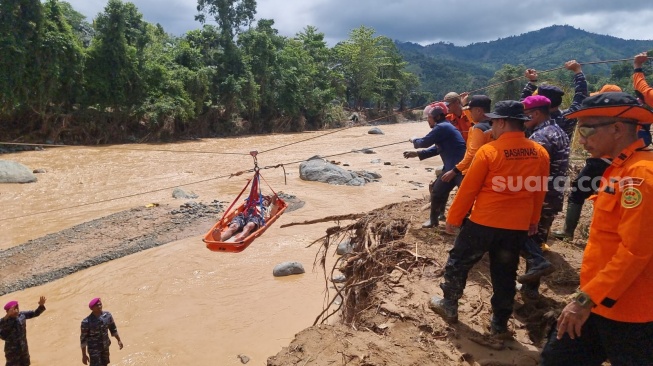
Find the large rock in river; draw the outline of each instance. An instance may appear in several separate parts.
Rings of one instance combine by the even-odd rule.
[[[342,185],[361,186],[365,184],[365,180],[357,175],[336,165],[329,163],[322,159],[312,159],[301,163],[299,168],[300,172],[300,177],[302,180],[323,182],[331,184]]]
[[[277,265],[273,270],[273,275],[276,277],[280,277],[292,275],[297,274],[301,274],[306,273],[301,263],[297,262],[284,262]]]
[[[37,181],[37,179],[30,169],[23,165],[14,161],[0,160],[0,183],[29,183]]]

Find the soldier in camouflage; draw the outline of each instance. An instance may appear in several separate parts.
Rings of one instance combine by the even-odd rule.
[[[6,314],[0,321],[0,339],[5,340],[5,345],[4,349],[6,361],[6,366],[30,366],[30,358],[26,334],[26,320],[37,317],[47,309],[43,306],[46,300],[45,296],[41,296],[38,303],[38,309],[31,311],[19,311],[19,306],[17,301],[10,301],[4,307]]]
[[[551,103],[549,99],[540,95],[524,98],[525,113],[531,117],[530,121],[525,122],[529,138],[543,146],[549,154],[550,160],[550,172],[547,190],[536,234],[529,237],[525,245],[524,252],[527,262],[527,272],[517,279],[522,283],[522,293],[531,298],[537,297],[541,277],[550,273],[554,270],[552,264],[544,258],[541,247],[547,242],[550,229],[556,214],[562,210],[564,199],[564,189],[569,160],[570,148],[569,140],[565,131],[551,119],[549,111]]]
[[[571,144],[573,140],[573,136],[577,122],[576,119],[568,119],[564,116],[580,109],[583,100],[588,97],[588,86],[580,64],[575,60],[569,60],[564,65],[565,68],[574,72],[574,76],[575,92],[572,103],[568,109],[560,111],[559,107],[562,102],[562,97],[564,93],[560,88],[550,85],[536,85],[538,77],[537,71],[533,69],[526,69],[525,76],[529,81],[523,90],[521,98],[523,100],[527,97],[535,94],[545,96],[551,101],[550,118],[565,131]]]
[[[104,366],[108,365],[110,361],[109,354],[109,349],[111,342],[109,333],[118,341],[119,349],[123,349],[123,344],[118,333],[117,328],[111,313],[102,310],[102,303],[100,298],[95,298],[88,303],[92,313],[81,322],[81,334],[80,338],[82,353],[82,361],[84,365],[90,364],[90,366]]]

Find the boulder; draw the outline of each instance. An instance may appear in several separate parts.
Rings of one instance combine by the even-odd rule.
[[[314,181],[332,184],[340,185],[361,186],[365,184],[365,180],[359,177],[353,173],[331,163],[318,159],[313,159],[301,163],[299,167],[300,173],[300,179],[308,181]]]
[[[193,192],[189,193],[179,188],[175,188],[172,193],[172,197],[176,199],[193,199],[198,198],[198,195]]]
[[[378,182],[378,180],[382,177],[380,173],[366,171],[362,170],[364,171],[358,171],[352,172],[360,178],[364,179],[366,183],[367,182]]]
[[[338,274],[332,278],[332,282],[335,283],[345,283],[347,279],[346,278],[343,274]]]
[[[368,131],[368,134],[384,135],[384,133],[380,128],[376,127],[374,127]]]
[[[24,165],[13,161],[4,160],[0,160],[0,183],[29,183],[38,181],[36,177],[31,170]]]
[[[275,266],[273,270],[273,275],[276,277],[280,277],[292,275],[297,274],[301,274],[306,273],[301,263],[297,262],[284,262]]]
[[[340,255],[344,255],[345,254],[350,253],[353,251],[353,247],[350,240],[343,240],[343,241],[339,243],[337,248],[336,250],[336,254]]]

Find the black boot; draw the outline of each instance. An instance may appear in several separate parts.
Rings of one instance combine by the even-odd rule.
[[[441,316],[446,322],[451,323],[457,323],[458,319],[458,302],[455,300],[448,300],[442,297],[436,295],[431,298],[429,302],[429,308],[437,314]]]
[[[566,238],[573,239],[575,230],[578,224],[581,214],[583,205],[569,202],[566,212],[565,223],[563,231],[557,231],[553,232],[553,236],[558,239],[564,239]]]

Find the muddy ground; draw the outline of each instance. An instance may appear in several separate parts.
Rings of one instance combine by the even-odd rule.
[[[553,250],[545,253],[558,270],[543,280],[542,297],[536,301],[523,299],[517,293],[514,315],[509,327],[514,331],[514,340],[502,341],[489,338],[485,335],[491,314],[490,298],[492,294],[487,256],[471,272],[460,307],[459,324],[449,325],[427,307],[431,295],[441,293],[438,287],[446,258],[455,238],[431,229],[422,229],[421,224],[427,217],[423,199],[393,205],[368,213],[366,231],[374,238],[367,244],[380,243],[383,248],[382,259],[372,259],[359,266],[342,267],[348,276],[345,285],[353,286],[349,296],[331,296],[324,302],[331,305],[322,316],[316,315],[317,320],[332,314],[325,322],[308,328],[298,334],[292,342],[266,363],[271,366],[297,365],[538,365],[540,351],[551,319],[578,287],[583,238],[568,242],[549,239]],[[0,295],[52,281],[83,269],[133,253],[205,232],[218,220],[225,203],[221,202],[202,203],[190,201],[179,206],[153,205],[131,209],[69,228],[0,252]],[[325,246],[315,243],[318,267],[321,255],[333,256],[340,237]],[[587,204],[577,233],[586,233],[591,213],[591,205]],[[286,195],[291,211],[301,207],[304,203],[295,197]],[[326,278],[341,273],[326,267]],[[562,227],[562,213],[554,224],[554,230]],[[333,282],[324,281],[332,295],[335,291]],[[330,230],[332,234],[347,225],[350,221]],[[370,246],[357,251],[370,253]],[[351,259],[355,252],[343,258]]]
[[[459,311],[459,324],[449,325],[426,306],[430,296],[441,293],[439,287],[445,263],[454,238],[434,229],[422,229],[421,224],[427,217],[427,211],[420,211],[426,202],[421,200],[392,205],[369,213],[369,217],[361,219],[350,232],[355,238],[363,229],[370,233],[367,243],[348,255],[332,269],[326,268],[327,275],[336,277],[343,271],[348,276],[344,287],[329,282],[332,293],[335,286],[339,286],[344,298],[337,296],[325,315],[338,311],[329,319],[299,333],[287,348],[268,359],[268,366],[297,365],[485,365],[539,365],[539,354],[552,321],[577,288],[584,241],[582,237],[570,242],[548,239],[553,250],[545,254],[558,270],[543,279],[540,300],[527,300],[517,293],[513,315],[509,327],[514,333],[514,340],[496,340],[487,335],[491,314],[491,292],[488,255],[471,270]],[[335,255],[335,247],[342,238],[333,233],[342,232],[346,222],[328,230],[332,234],[326,256]],[[591,213],[591,205],[587,204],[580,226],[586,229]],[[554,225],[553,230],[561,228],[564,220],[561,214]],[[360,221],[371,220],[364,229],[360,227]],[[523,273],[525,264],[521,261],[519,273]]]
[[[50,282],[86,268],[144,250],[207,232],[219,219],[229,203],[215,200],[207,203],[188,201],[177,206],[153,204],[120,212],[94,220],[0,251],[0,296],[9,293]],[[288,212],[302,207],[305,203],[294,196],[279,192],[289,205]]]

